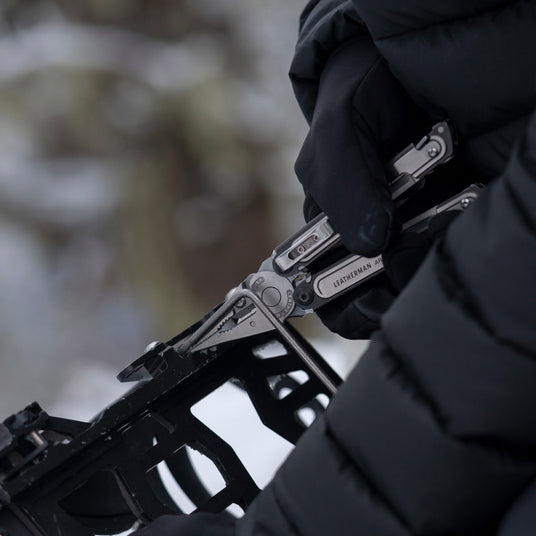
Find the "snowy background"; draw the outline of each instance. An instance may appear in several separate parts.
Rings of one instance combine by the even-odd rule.
[[[50,414],[86,420],[125,390],[115,379],[116,373],[142,353],[148,341],[167,340],[197,320],[261,262],[281,240],[302,225],[300,188],[291,169],[307,127],[295,103],[287,76],[296,37],[299,12],[304,0],[83,0],[7,0],[0,4],[0,283],[0,420],[37,399]],[[220,392],[212,409],[203,409],[206,420],[238,450],[260,485],[265,483],[290,446],[251,431],[255,418],[240,392],[231,387]],[[363,345],[333,340],[312,319],[303,329],[342,373],[348,370]]]

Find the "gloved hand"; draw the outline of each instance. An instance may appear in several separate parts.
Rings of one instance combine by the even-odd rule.
[[[322,210],[327,216],[348,250],[367,257],[372,257],[384,251],[400,228],[387,185],[384,166],[398,152],[410,143],[421,138],[430,128],[431,122],[427,115],[413,103],[368,38],[352,40],[341,46],[329,59],[322,74],[315,108],[309,131],[296,162],[295,171],[306,192],[304,208],[305,218],[309,220]],[[367,338],[377,326],[380,317],[394,299],[395,291],[385,278],[376,278],[374,282],[324,308],[319,315],[329,328],[349,338]]]
[[[413,103],[405,91],[389,70],[388,66],[368,38],[352,40],[341,46],[329,59],[322,74],[310,129],[296,161],[295,171],[306,192],[305,217],[310,220],[317,212],[319,206],[327,215],[348,249],[355,253],[370,257],[378,254],[385,249],[398,225],[396,221],[384,169],[387,162],[409,143],[419,139],[430,129],[431,122],[427,115]]]
[[[170,515],[163,516],[157,519],[146,527],[133,533],[133,536],[232,536],[234,533],[235,522],[231,516],[224,514],[197,513],[192,515],[182,515],[178,516]]]
[[[429,229],[422,233],[408,231],[399,235],[382,255],[385,273],[381,274],[331,303],[316,311],[322,321],[331,331],[349,339],[364,339],[369,338],[371,333],[379,328],[381,317],[388,309],[398,294],[412,278],[434,243],[442,239],[449,225],[459,213],[453,212],[445,212],[432,219]]]

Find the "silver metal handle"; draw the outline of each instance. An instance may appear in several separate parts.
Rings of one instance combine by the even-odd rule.
[[[357,255],[349,255],[322,271],[312,276],[310,281],[305,282],[297,286],[294,295],[297,305],[307,312],[314,310],[331,301],[373,277],[384,270],[382,255],[372,258],[368,258]],[[404,224],[403,230],[410,230],[416,232],[424,232],[428,227],[431,219],[438,214],[449,211],[462,211],[469,207],[482,191],[484,187],[475,183],[458,194],[413,218]]]

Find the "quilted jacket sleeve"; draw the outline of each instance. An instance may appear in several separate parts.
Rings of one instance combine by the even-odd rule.
[[[343,535],[493,535],[504,512],[536,473],[536,284],[536,113],[523,140],[515,150],[503,175],[490,186],[486,193],[451,226],[443,244],[433,251],[385,318],[384,325],[326,413],[303,437],[266,491],[262,492],[238,527],[238,535],[292,534],[305,536]]]

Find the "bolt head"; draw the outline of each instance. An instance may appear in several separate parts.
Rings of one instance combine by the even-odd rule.
[[[146,346],[145,351],[146,353],[152,351],[159,343],[159,341],[154,341],[152,342]],[[1,532],[0,535],[0,536],[4,536]]]
[[[295,299],[299,305],[305,306],[309,305],[313,302],[314,298],[314,293],[309,289],[303,289],[299,291],[295,297]]]

